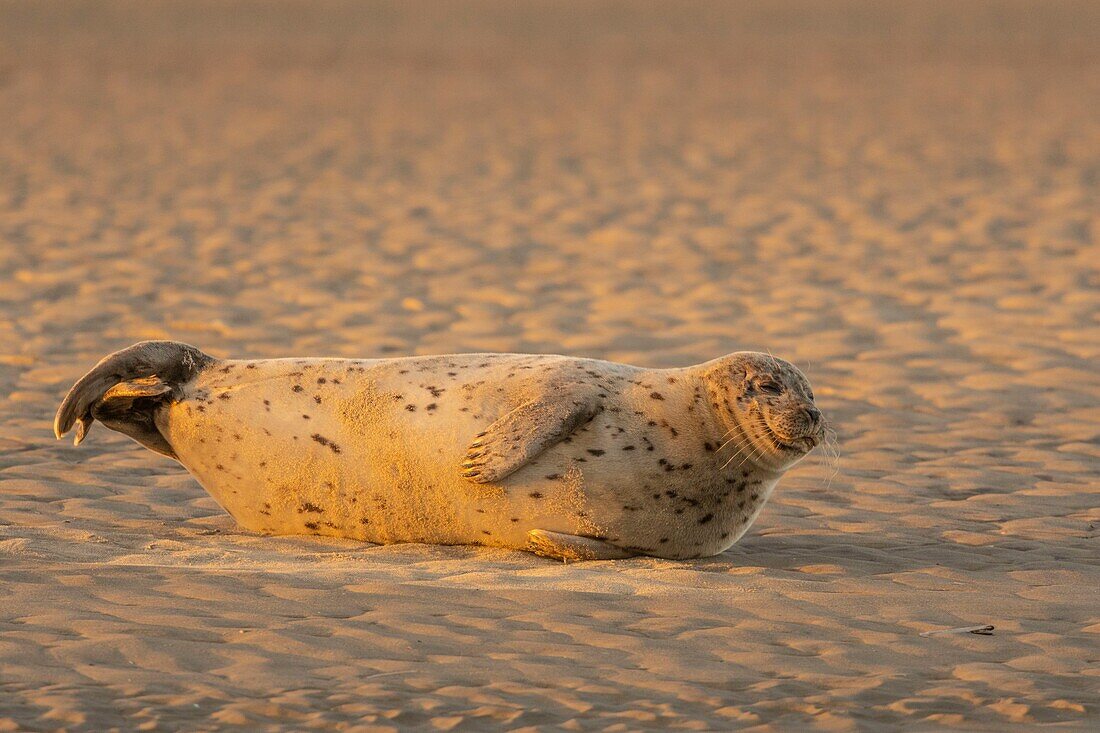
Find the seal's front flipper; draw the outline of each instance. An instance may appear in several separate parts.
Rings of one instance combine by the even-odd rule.
[[[520,405],[495,421],[471,443],[464,461],[461,466],[463,476],[476,483],[488,483],[501,480],[516,471],[533,458],[565,438],[576,429],[593,418],[601,410],[600,390],[592,385],[574,385],[556,389],[552,393]]]
[[[528,551],[538,555],[568,562],[574,561],[622,559],[631,557],[635,554],[598,539],[543,530],[535,529],[528,532]]]

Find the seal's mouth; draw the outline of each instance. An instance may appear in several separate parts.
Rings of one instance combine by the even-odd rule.
[[[824,436],[823,426],[813,433],[807,435],[791,437],[782,436],[768,423],[767,419],[762,416],[761,422],[764,434],[767,438],[778,451],[803,454],[808,453],[821,443]]]
[[[816,436],[807,436],[790,439],[780,439],[769,427],[768,436],[777,449],[794,452],[807,453],[819,444],[820,438]]]
[[[756,447],[748,450],[755,463],[764,468],[775,469],[779,466],[789,466],[801,459],[825,441],[826,431],[825,420],[820,420],[811,433],[800,435],[787,435],[776,430],[769,421],[765,411],[757,404],[751,403],[742,411],[731,411],[734,426],[749,445]]]

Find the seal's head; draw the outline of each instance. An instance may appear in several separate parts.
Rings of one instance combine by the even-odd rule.
[[[766,470],[782,472],[801,459],[824,439],[826,422],[814,403],[814,396],[808,380],[794,365],[770,355],[756,352],[738,352],[718,361],[710,372],[707,380],[713,405],[733,442],[744,455],[743,463],[751,463]]]

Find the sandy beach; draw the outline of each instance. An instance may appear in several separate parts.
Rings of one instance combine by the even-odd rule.
[[[1082,730],[1100,728],[1100,4],[1085,2],[934,2],[921,3],[289,2],[0,3],[0,731],[217,730],[837,730]],[[734,350],[768,350],[801,366],[840,437],[840,461],[815,453],[787,475],[750,533],[723,555],[696,561],[637,559],[564,565],[521,553],[473,547],[377,546],[314,537],[263,537],[241,530],[179,465],[97,425],[81,447],[52,438],[52,415],[70,384],[103,355],[142,339],[182,339],[220,357],[377,356],[484,351],[563,353],[662,367],[694,364]],[[995,633],[921,636],[924,631],[985,624]]]

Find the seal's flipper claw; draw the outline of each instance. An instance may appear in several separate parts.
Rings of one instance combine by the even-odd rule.
[[[575,430],[593,418],[601,409],[600,390],[592,385],[568,384],[548,390],[548,394],[520,405],[495,421],[470,444],[461,467],[464,471],[461,475],[476,483],[489,483],[501,480],[521,468],[538,455],[567,437]]]
[[[610,544],[605,541],[593,538],[554,532],[546,530],[534,529],[527,532],[528,542],[527,550],[535,554],[567,562],[590,560],[601,560],[622,559],[633,557],[634,553]]]

